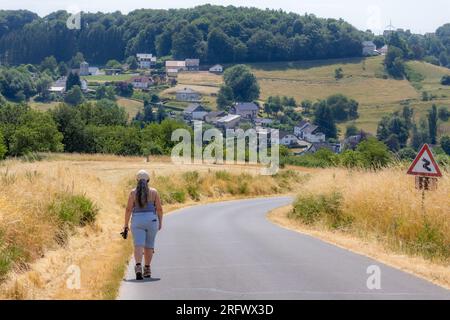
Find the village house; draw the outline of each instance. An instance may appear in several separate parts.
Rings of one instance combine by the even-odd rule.
[[[188,72],[189,71],[199,71],[200,60],[198,59],[186,59],[185,62],[185,66]]]
[[[188,101],[186,102],[193,101],[200,101],[201,99],[201,94],[198,92],[189,88],[184,88],[184,89],[176,91],[176,100],[181,101]]]
[[[136,56],[139,66],[140,69],[149,69],[153,66],[156,65],[157,59],[153,54],[139,53]]]
[[[362,44],[362,55],[365,56],[373,56],[378,55],[378,52],[375,50],[377,49],[375,44],[371,41],[364,41]]]
[[[232,129],[236,127],[239,123],[241,119],[241,116],[239,115],[232,115],[230,114],[218,119],[216,123],[216,124],[219,128],[226,129]]]
[[[61,96],[65,94],[67,90],[66,89],[67,77],[62,77],[53,82],[53,83],[48,90],[51,93]],[[80,83],[81,83],[80,89],[84,92],[89,92],[88,83],[85,79],[80,79]]]
[[[138,76],[130,79],[129,81],[132,85],[134,89],[148,89],[153,83],[153,79],[147,76]]]
[[[377,50],[381,55],[386,55],[388,52],[388,45],[384,45],[383,47]]]
[[[270,147],[273,143],[273,145],[280,144],[280,138],[279,140],[280,133],[276,134],[275,133],[279,130],[270,128],[265,128],[258,126],[255,129],[258,136],[258,140],[261,141],[267,141],[267,147]]]
[[[282,145],[289,147],[292,146],[296,146],[300,145],[301,140],[299,139],[293,134],[286,132],[280,132],[279,135],[279,144]]]
[[[80,87],[83,92],[88,92],[89,90],[88,86],[88,82],[84,79],[82,79],[80,80],[81,84],[81,87]]]
[[[341,153],[342,149],[342,145],[339,143],[332,143],[320,142],[318,143],[312,143],[310,147],[306,152],[307,153],[315,153],[321,149],[327,149],[331,151],[336,154]]]
[[[184,61],[172,61],[168,60],[170,61],[166,61],[165,66],[167,75],[171,77],[176,77],[180,71],[182,71],[186,70],[186,62]]]
[[[100,75],[100,69],[97,67],[89,67],[89,75],[93,76]]]
[[[118,68],[106,68],[108,69],[104,69],[105,75],[111,76],[114,75],[118,75],[122,73],[123,71],[122,69]]]
[[[79,76],[88,76],[90,75],[89,68],[89,62],[88,64],[85,60],[84,62],[80,63]]]
[[[325,142],[326,138],[325,134],[321,133],[318,126],[312,124],[308,121],[304,120],[302,120],[298,125],[294,127],[294,135],[301,139],[311,143],[316,143]]]
[[[344,149],[346,149],[355,150],[358,145],[363,141],[365,140],[370,136],[372,136],[368,133],[363,131],[362,130],[359,134],[346,138],[342,143]]]
[[[205,115],[205,122],[211,124],[216,124],[218,119],[223,117],[227,115],[228,114],[224,111],[212,111]]]
[[[254,121],[256,126],[266,127],[270,126],[273,122],[273,120],[272,119],[264,118],[256,118]]]
[[[223,67],[222,65],[218,64],[215,65],[210,68],[209,67],[209,72],[213,73],[217,73],[218,74],[223,73],[224,68]]]
[[[49,89],[49,92],[57,95],[61,96],[65,93],[66,89],[66,85],[67,77],[61,77],[52,84]]]
[[[183,113],[184,119],[189,121],[196,120],[203,120],[208,113],[208,110],[201,105],[199,104],[191,104],[185,109]]]
[[[249,119],[252,120],[256,118],[258,114],[259,110],[259,106],[257,105],[253,102],[239,102],[232,106],[231,110],[233,114],[239,115],[243,118]]]

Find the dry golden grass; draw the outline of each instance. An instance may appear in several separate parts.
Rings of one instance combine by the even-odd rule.
[[[215,74],[204,71],[200,71],[198,72],[183,72],[179,74],[177,79],[178,83],[183,84],[203,86],[212,86],[219,87],[223,82],[223,76]]]
[[[405,80],[401,81],[389,79],[381,79],[379,75],[383,74],[382,57],[373,57],[375,58],[361,59],[356,58],[350,59],[327,60],[296,62],[288,62],[264,64],[252,64],[251,67],[261,85],[261,98],[265,99],[272,95],[280,95],[293,96],[298,101],[323,99],[333,94],[342,93],[356,100],[363,105],[372,105],[382,103],[392,103],[407,99],[419,99],[419,93]],[[334,77],[335,69],[340,67],[344,70],[344,79],[336,81]]]
[[[13,299],[110,299],[114,298],[123,275],[124,269],[132,250],[131,241],[123,241],[119,234],[123,223],[123,215],[127,196],[131,187],[130,183],[138,169],[146,169],[152,174],[155,185],[163,194],[170,192],[167,176],[170,176],[170,185],[176,189],[185,190],[192,181],[182,173],[195,171],[199,172],[199,201],[194,201],[186,191],[186,202],[163,206],[166,212],[182,207],[205,202],[276,193],[286,191],[297,187],[301,180],[295,183],[291,173],[287,177],[280,175],[276,183],[267,177],[251,178],[261,169],[257,166],[193,165],[175,166],[169,162],[167,157],[151,157],[147,164],[144,158],[111,156],[55,154],[40,162],[28,163],[12,160],[1,162],[0,177],[4,177],[0,182],[0,227],[6,229],[9,241],[14,241],[31,255],[26,263],[15,266],[14,271],[9,273],[7,280],[0,284],[0,298]],[[48,217],[48,205],[60,191],[84,194],[96,203],[100,210],[94,225],[76,229],[62,246],[55,242],[56,227]],[[71,290],[66,287],[67,276],[66,271],[71,264],[81,268],[81,290]],[[227,174],[220,174],[225,180],[217,180],[215,171],[228,171],[231,181],[227,180]],[[234,180],[243,173],[246,183],[244,187]],[[290,180],[289,188],[284,185],[286,179]],[[238,190],[234,195],[232,190]]]
[[[134,118],[138,112],[143,110],[143,104],[141,101],[137,101],[132,99],[124,98],[119,98],[118,100],[117,98],[117,103],[119,106],[124,108],[128,114],[130,120]]]
[[[187,85],[183,84],[179,84],[175,86],[167,89],[162,92],[162,96],[166,96],[175,95],[176,91],[183,90],[184,88],[188,88],[199,92],[203,95],[208,95],[215,94],[218,92],[219,88],[212,86],[191,85],[191,84]]]

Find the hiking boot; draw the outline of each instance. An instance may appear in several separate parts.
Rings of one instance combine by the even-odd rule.
[[[135,266],[136,280],[143,280],[142,266],[139,264],[138,264]]]
[[[145,266],[144,269],[144,278],[151,278],[151,270],[150,266]]]

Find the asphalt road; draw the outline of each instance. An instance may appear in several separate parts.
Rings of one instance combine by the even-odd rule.
[[[156,253],[152,266],[153,279],[139,282],[134,280],[133,258],[119,292],[119,299],[201,299],[361,299],[450,299],[450,292],[431,283],[368,258],[337,247],[312,237],[278,227],[266,219],[267,212],[290,202],[291,198],[266,198],[210,204],[184,209],[165,217],[164,228],[157,237]],[[378,266],[380,271],[380,281],[381,289],[369,289],[366,282],[370,276],[366,270],[371,266]]]

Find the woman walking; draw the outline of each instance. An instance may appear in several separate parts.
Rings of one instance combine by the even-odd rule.
[[[131,191],[129,197],[125,215],[124,234],[128,233],[130,219],[131,217],[131,229],[134,241],[134,255],[136,264],[135,268],[136,280],[140,280],[151,277],[151,263],[154,252],[155,244],[155,238],[158,231],[162,229],[163,212],[159,195],[156,189],[149,188],[150,176],[145,170],[141,170],[136,174],[137,187]],[[145,266],[142,269],[142,258],[143,254]]]

